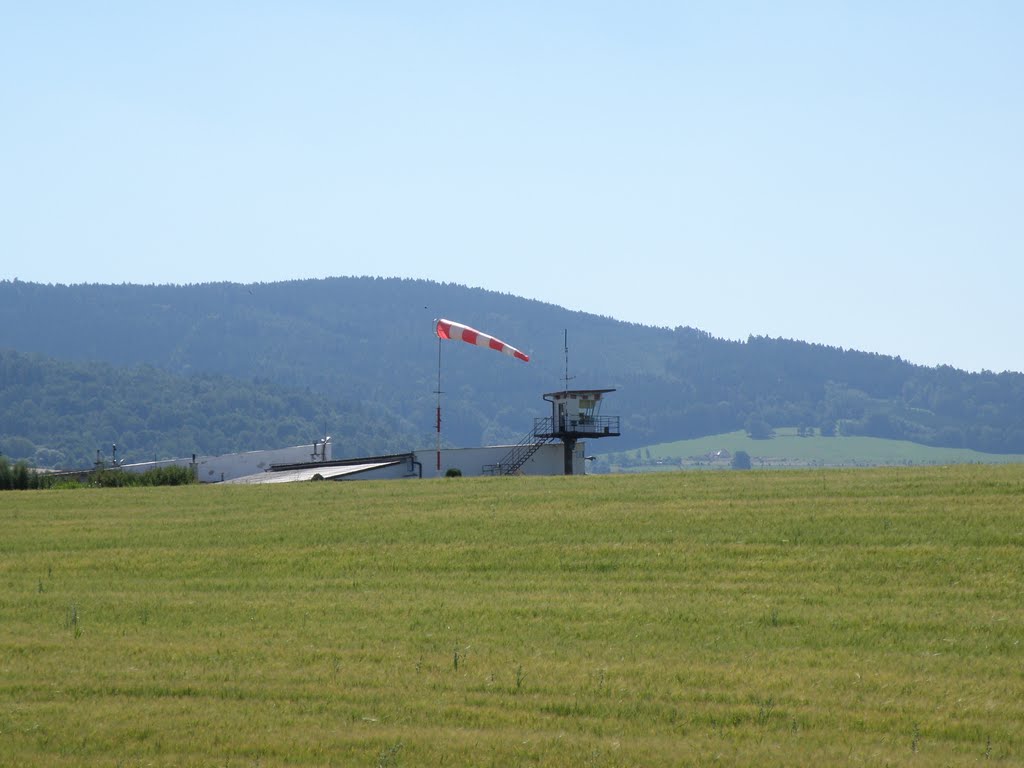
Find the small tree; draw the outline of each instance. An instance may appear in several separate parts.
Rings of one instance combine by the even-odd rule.
[[[750,416],[745,423],[745,429],[749,437],[753,439],[769,439],[774,437],[774,430],[766,421],[756,416]]]
[[[733,456],[731,465],[733,469],[748,470],[752,468],[752,463],[750,455],[745,451],[741,450],[737,450]]]
[[[30,487],[30,482],[31,478],[27,464],[23,461],[19,461],[14,465],[12,488],[16,490],[28,490]]]

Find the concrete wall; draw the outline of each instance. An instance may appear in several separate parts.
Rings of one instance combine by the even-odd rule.
[[[451,467],[461,470],[463,476],[483,476],[485,466],[497,464],[508,454],[513,446],[492,446],[488,447],[453,449],[441,449],[441,471],[437,472],[436,450],[416,450],[416,459],[423,464],[423,474],[424,478],[443,476]],[[561,442],[544,444],[523,466],[519,472],[526,475],[564,475],[564,449]],[[573,468],[575,474],[585,474],[584,443],[579,442],[574,453]]]

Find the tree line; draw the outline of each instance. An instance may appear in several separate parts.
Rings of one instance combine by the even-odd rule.
[[[23,459],[38,467],[89,468],[99,457],[109,459],[112,443],[118,446],[118,458],[127,463],[225,453],[314,443],[331,427],[347,426],[347,431],[331,435],[337,455],[392,452],[407,444],[402,423],[386,414],[371,414],[362,404],[334,404],[313,392],[289,390],[266,382],[246,382],[218,375],[178,376],[149,366],[118,368],[105,363],[73,363],[0,350],[0,453],[14,460]]]
[[[135,473],[116,468],[101,468],[80,476],[71,476],[41,471],[30,467],[24,460],[12,464],[4,457],[0,455],[0,491],[39,490],[58,488],[172,486],[194,484],[196,479],[191,468],[179,466],[157,467],[141,473]]]

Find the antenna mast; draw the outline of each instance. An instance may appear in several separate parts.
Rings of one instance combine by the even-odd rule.
[[[569,376],[569,351],[567,337],[567,329],[564,329],[564,350],[565,364],[564,387],[564,391],[568,392],[568,386],[570,381],[576,377]]]

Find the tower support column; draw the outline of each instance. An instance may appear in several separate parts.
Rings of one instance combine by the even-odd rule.
[[[574,474],[573,468],[574,462],[574,455],[577,440],[569,438],[563,439],[564,463],[564,475],[570,475]]]

